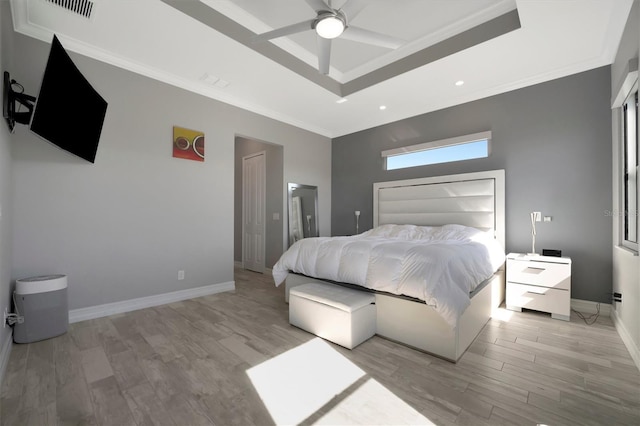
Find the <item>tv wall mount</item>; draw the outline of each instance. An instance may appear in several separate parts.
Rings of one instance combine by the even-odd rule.
[[[13,132],[16,123],[29,125],[33,112],[34,104],[36,97],[28,95],[21,91],[14,90],[15,85],[23,90],[22,85],[11,79],[9,72],[4,71],[3,94],[3,117],[6,119],[10,132]],[[20,111],[20,106],[25,107],[27,111]]]

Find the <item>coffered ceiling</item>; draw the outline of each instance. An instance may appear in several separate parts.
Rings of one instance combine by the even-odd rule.
[[[318,37],[310,26],[302,32],[256,43],[255,35],[316,18],[315,1],[292,0],[11,0],[15,31],[49,42],[55,33],[67,49],[236,106],[330,137],[335,137],[435,110],[610,64],[614,57],[632,2],[628,0],[349,0],[332,0],[331,9],[350,11],[346,33],[332,41],[329,75],[318,73]],[[398,48],[390,49],[348,39],[349,26],[389,36],[402,41]]]

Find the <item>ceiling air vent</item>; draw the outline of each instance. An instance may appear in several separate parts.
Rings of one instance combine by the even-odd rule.
[[[90,20],[94,5],[94,1],[88,0],[45,0],[45,2],[56,5],[74,13],[84,17]]]

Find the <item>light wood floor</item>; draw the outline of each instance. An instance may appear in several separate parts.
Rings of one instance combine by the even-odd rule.
[[[66,335],[40,342],[13,346],[0,397],[2,425],[98,424],[103,425],[272,424],[276,421],[332,424],[359,423],[398,424],[412,421],[437,424],[500,425],[583,425],[640,424],[640,375],[608,317],[589,326],[574,316],[569,323],[551,319],[547,314],[503,312],[505,320],[492,319],[457,365],[376,337],[350,351],[320,340],[288,324],[282,288],[275,288],[268,276],[236,270],[236,291],[74,324]]]

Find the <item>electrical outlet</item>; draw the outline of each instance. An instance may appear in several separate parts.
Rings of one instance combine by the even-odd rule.
[[[534,217],[534,221],[537,222],[541,222],[541,216],[542,218],[541,212],[533,212]]]
[[[183,270],[179,270],[178,273],[178,280],[184,280],[185,276],[185,271]]]
[[[552,217],[550,216],[544,216],[543,219],[544,222],[550,222],[552,221]]]

